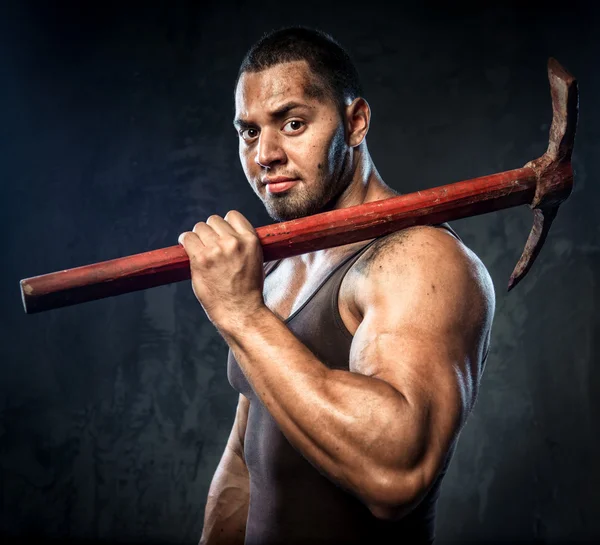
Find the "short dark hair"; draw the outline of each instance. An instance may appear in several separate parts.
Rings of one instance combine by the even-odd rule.
[[[267,33],[251,47],[242,61],[236,81],[235,89],[242,74],[246,72],[258,72],[282,63],[304,60],[323,85],[325,90],[340,108],[346,105],[347,100],[353,100],[363,94],[358,72],[350,56],[338,42],[328,34],[319,30],[300,26],[285,28]],[[318,94],[318,89],[311,89],[314,93]]]

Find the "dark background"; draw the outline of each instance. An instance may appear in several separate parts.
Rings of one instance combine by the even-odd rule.
[[[243,53],[264,31],[290,24],[309,24],[330,32],[350,51],[358,66],[373,113],[368,146],[383,177],[396,190],[407,192],[522,166],[545,151],[551,114],[546,60],[556,56],[580,81],[580,120],[575,150],[576,189],[561,210],[537,263],[524,282],[507,296],[505,286],[530,230],[532,213],[525,207],[452,223],[489,269],[496,288],[497,305],[490,356],[477,405],[464,430],[437,508],[439,541],[515,539],[550,543],[600,537],[599,339],[600,253],[597,217],[600,131],[599,10],[593,3],[508,4],[492,7],[424,3],[403,9],[382,3],[270,2],[172,2],[4,2],[0,10],[0,128],[2,261],[0,332],[0,534],[131,542],[194,543],[200,536],[207,490],[233,421],[236,395],[226,380],[226,346],[206,318],[186,282],[34,315],[23,314],[18,279],[176,244],[178,235],[212,214],[238,208],[257,226],[271,223],[246,181],[238,161],[236,135],[231,125],[233,84]]]

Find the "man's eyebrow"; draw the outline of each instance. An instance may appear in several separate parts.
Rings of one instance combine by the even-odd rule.
[[[313,109],[308,105],[303,103],[291,101],[286,103],[279,107],[275,110],[269,113],[270,117],[277,119],[284,117],[288,113],[292,110],[297,109]],[[236,118],[233,123],[236,128],[243,129],[254,128],[256,125],[245,120],[240,118]]]
[[[239,129],[244,129],[253,128],[256,126],[255,125],[240,118],[236,118],[233,123],[234,126]]]
[[[270,113],[271,117],[276,118],[280,118],[284,116],[292,110],[299,108],[307,109],[311,109],[307,104],[291,101],[284,104],[275,110]]]

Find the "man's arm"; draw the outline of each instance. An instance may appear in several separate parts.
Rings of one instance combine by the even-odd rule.
[[[494,308],[493,286],[485,268],[474,255],[452,236],[435,228],[416,228],[392,235],[384,248],[372,257],[361,281],[356,283],[356,308],[363,318],[352,341],[350,372],[328,368],[264,305],[251,313],[236,316],[234,320],[219,319],[217,325],[253,388],[292,445],[332,480],[358,497],[379,518],[397,518],[417,505],[434,481],[475,399],[480,365],[491,327]]]
[[[240,394],[235,418],[229,438],[222,457],[211,482],[206,505],[203,530],[199,545],[243,545],[245,536],[249,499],[249,476],[244,457],[244,439],[248,415],[249,402],[247,398]]]
[[[350,371],[384,382],[402,399],[402,408],[387,428],[381,428],[372,440],[374,445],[392,445],[391,450],[381,449],[380,465],[381,487],[380,504],[371,505],[373,511],[385,518],[398,516],[420,502],[434,482],[476,399],[483,362],[488,347],[495,307],[493,283],[487,271],[476,255],[445,230],[429,227],[419,227],[399,232],[390,237],[386,247],[375,248],[365,268],[357,273],[363,279],[357,281],[354,302],[361,321],[354,335],[350,358]],[[390,433],[397,439],[391,441],[385,436]],[[410,501],[403,507],[402,497]]]

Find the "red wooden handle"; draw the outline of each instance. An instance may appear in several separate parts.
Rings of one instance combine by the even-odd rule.
[[[513,170],[391,198],[258,228],[257,233],[263,247],[264,260],[269,261],[377,237],[414,225],[431,225],[532,202],[536,187],[536,175],[530,167]],[[29,314],[185,280],[191,278],[188,256],[181,245],[165,248],[20,280],[20,286],[25,312]]]

